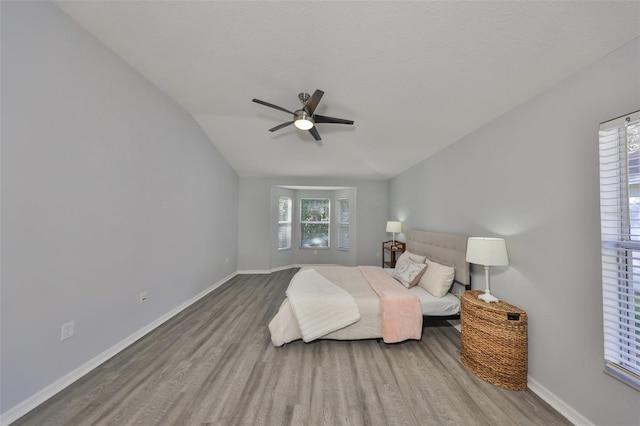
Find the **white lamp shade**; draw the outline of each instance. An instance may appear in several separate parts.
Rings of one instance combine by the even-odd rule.
[[[467,242],[466,261],[470,263],[488,266],[505,266],[509,264],[505,241],[504,239],[500,238],[470,237]]]
[[[398,221],[388,221],[387,224],[386,228],[386,232],[397,233],[403,232],[402,231],[402,223]]]

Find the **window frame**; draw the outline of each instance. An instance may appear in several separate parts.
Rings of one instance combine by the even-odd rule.
[[[299,229],[300,233],[299,242],[299,248],[306,250],[308,249],[313,250],[325,250],[331,248],[331,197],[301,197],[299,204]],[[307,246],[303,245],[303,240],[305,236],[305,233],[303,229],[305,225],[326,225],[326,229],[327,241],[326,246]],[[318,221],[310,220],[303,220],[302,216],[304,211],[303,204],[306,201],[326,201],[327,204],[326,209],[326,213],[327,219]]]
[[[350,207],[350,202],[349,198],[345,197],[337,198],[337,241],[337,250],[344,251],[350,251],[350,238],[351,234],[350,223],[350,216],[351,212]],[[346,221],[343,220],[343,212],[342,207],[346,201]],[[346,228],[347,237],[346,240],[346,246],[343,237],[342,228]]]
[[[291,197],[286,195],[279,195],[278,198],[278,251],[291,250],[292,248],[292,242],[293,216],[292,211],[293,205],[293,201]],[[288,206],[287,218],[284,220],[282,220],[281,200],[287,200]],[[281,246],[281,229],[284,225],[287,229],[287,235],[286,242],[285,246]]]
[[[600,175],[601,243],[603,318],[605,372],[635,389],[640,391],[640,211],[640,194],[635,187],[640,183],[640,110],[632,113],[600,124],[599,141]],[[629,128],[635,143],[630,144]]]

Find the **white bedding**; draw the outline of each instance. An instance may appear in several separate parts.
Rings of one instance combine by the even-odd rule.
[[[308,269],[298,272],[292,279],[286,293],[299,326],[304,341],[308,342],[360,320],[360,314],[354,299],[347,291],[335,285],[314,269]]]
[[[381,310],[379,298],[357,267],[329,266],[317,266],[313,268],[334,284],[344,289],[354,297],[361,318],[357,322],[322,336],[323,339],[352,340],[382,337]],[[289,300],[285,298],[276,314],[269,324],[272,343],[277,346],[302,338],[302,334]]]
[[[322,336],[321,339],[352,340],[378,338],[382,338],[382,323],[380,301],[378,296],[357,267],[329,266],[315,266],[315,270],[332,283],[347,291],[354,298],[361,317],[360,320]],[[269,324],[269,328],[272,342],[276,347],[295,340],[302,339],[302,333],[290,303],[289,298],[285,298],[280,307],[278,312]],[[445,316],[459,313],[460,303],[457,297],[450,293],[441,298],[436,298],[420,287],[415,287],[409,290],[419,297],[422,313],[427,316]],[[386,269],[389,273],[394,270]]]
[[[455,272],[453,287],[443,298],[436,298],[420,287],[410,289],[420,300],[421,310],[424,316],[446,316],[459,314],[460,302],[455,295],[462,289],[470,287],[470,276],[469,265],[466,261],[467,236],[419,230],[408,230],[406,234],[407,251],[427,258],[442,265],[453,267]],[[323,339],[350,340],[376,338],[382,337],[381,301],[357,267],[313,267],[328,280],[347,291],[355,300],[361,319],[352,324],[324,335]],[[297,322],[288,298],[285,298],[278,312],[269,324],[272,342],[277,346],[302,338],[301,330]]]
[[[440,299],[432,295],[421,287],[415,286],[408,290],[419,297],[422,313],[426,316],[442,316],[455,315],[459,313],[461,306],[459,298],[452,293],[448,293]],[[385,268],[385,271],[391,275],[393,275],[394,269],[390,268]]]
[[[424,316],[445,316],[458,314],[460,311],[460,302],[459,298],[449,292],[441,298],[436,298],[421,287],[416,286],[408,290],[417,295],[420,300],[421,309]]]

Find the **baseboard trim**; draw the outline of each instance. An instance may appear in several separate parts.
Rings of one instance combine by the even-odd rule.
[[[577,426],[595,426],[595,425],[566,403],[530,376],[527,376],[527,387],[534,393],[552,407],[572,423]],[[459,321],[449,321],[452,326],[460,332],[461,330]]]
[[[596,426],[583,416],[572,407],[567,404],[561,399],[551,392],[530,376],[528,376],[527,381],[528,388],[576,426]]]
[[[286,266],[282,266],[273,268],[269,271],[270,273],[287,270],[293,268],[297,267],[293,265],[288,265]]]
[[[30,397],[0,415],[0,425],[5,426],[17,420],[29,412],[93,370],[106,361],[143,337],[170,319],[227,282],[239,273],[235,272],[222,279],[203,291],[139,330],[71,372],[57,380]]]
[[[453,320],[447,320],[448,323],[452,326],[459,332],[461,332],[461,325],[460,320],[455,319]]]
[[[336,266],[336,264],[294,264],[290,265],[282,266],[272,268],[267,270],[238,270],[238,274],[269,274],[275,272],[281,271],[294,268],[310,267],[317,266]]]

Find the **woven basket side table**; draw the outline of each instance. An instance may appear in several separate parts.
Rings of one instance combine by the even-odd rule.
[[[463,291],[461,298],[461,360],[465,366],[483,380],[506,389],[515,390],[527,390],[528,356],[528,325],[526,312],[505,302],[488,303],[477,298],[482,291]]]

